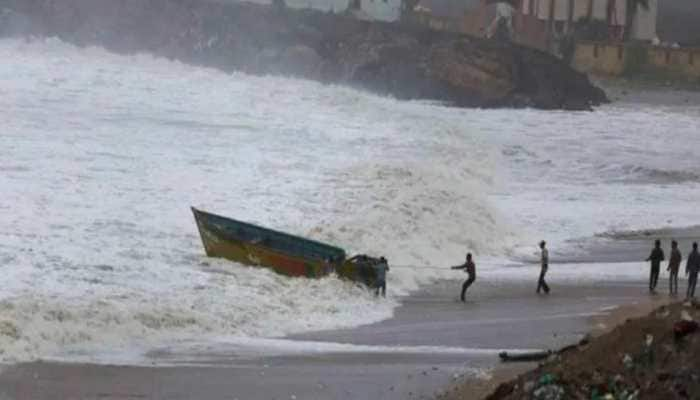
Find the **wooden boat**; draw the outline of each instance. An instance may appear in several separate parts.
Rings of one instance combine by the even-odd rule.
[[[346,253],[343,249],[331,245],[229,218],[202,211],[192,207],[193,212],[207,256],[224,258],[244,264],[267,267],[281,274],[292,276],[319,277],[335,272],[341,277],[364,283],[371,286],[374,282],[374,270],[372,266],[377,259],[362,255],[346,259]]]

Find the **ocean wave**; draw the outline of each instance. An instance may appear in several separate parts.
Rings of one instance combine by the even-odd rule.
[[[617,240],[650,240],[660,238],[695,238],[700,232],[700,225],[693,225],[693,226],[654,228],[648,229],[612,229],[595,235],[596,237]]]
[[[398,304],[397,297],[436,277],[455,277],[448,272],[392,270],[388,300],[377,300],[365,289],[331,277],[322,280],[290,279],[265,270],[204,258],[190,206],[329,242],[351,251],[385,255],[391,264],[454,265],[469,250],[483,254],[501,252],[512,233],[497,210],[491,207],[486,194],[495,177],[494,148],[462,129],[466,117],[457,110],[416,102],[403,103],[347,89],[290,79],[230,74],[189,66],[144,55],[121,56],[96,48],[79,49],[56,40],[26,41],[0,40],[0,87],[7,88],[0,100],[0,119],[9,121],[0,140],[0,158],[12,165],[32,165],[30,170],[0,175],[0,185],[11,212],[0,213],[0,267],[13,271],[4,277],[0,322],[1,359],[21,361],[48,357],[66,348],[134,348],[202,337],[235,335],[273,337],[295,332],[357,326],[389,318]]]
[[[625,164],[621,165],[617,164],[602,165],[597,167],[597,171],[603,178],[609,182],[618,182],[636,184],[652,184],[657,185],[672,184],[695,183],[700,183],[700,171],[665,169],[657,168],[646,166]]]
[[[476,253],[481,279],[525,281],[537,276],[537,267],[503,268],[505,256],[528,228],[530,245],[521,249],[526,262],[536,262],[536,241],[544,237],[582,235],[611,226],[655,226],[668,215],[661,213],[648,222],[649,205],[669,196],[667,191],[636,201],[637,189],[583,187],[588,183],[623,182],[668,184],[698,182],[698,173],[609,163],[618,156],[580,149],[588,145],[578,127],[600,126],[599,115],[510,111],[457,110],[420,102],[400,102],[348,89],[291,79],[228,74],[142,55],[115,55],[98,48],[79,49],[56,40],[26,41],[0,40],[0,120],[7,121],[0,139],[2,203],[0,217],[0,266],[5,272],[0,300],[0,346],[2,359],[20,361],[48,357],[67,350],[140,349],[199,338],[230,336],[273,337],[295,332],[356,326],[389,318],[399,304],[397,297],[435,279],[459,279],[463,276],[445,267],[462,261],[467,250]],[[189,206],[339,245],[349,251],[387,256],[391,265],[420,267],[391,269],[387,300],[376,300],[367,290],[331,277],[320,280],[290,279],[265,270],[205,258]],[[641,277],[639,265],[551,270],[553,279],[564,275],[574,281]],[[684,213],[669,206],[675,217],[690,220],[697,214],[696,198],[690,194],[693,209]],[[484,256],[502,257],[498,264],[484,267]],[[558,251],[553,237],[552,259]],[[619,119],[638,120],[639,114]],[[573,153],[581,162],[569,162]]]
[[[124,286],[105,285],[98,282],[69,282],[73,295],[27,290],[22,294],[4,297],[0,302],[0,358],[5,362],[29,361],[71,351],[106,349],[128,351],[133,348],[145,349],[195,338],[238,336],[273,337],[295,332],[354,326],[378,321],[389,317],[396,304],[392,301],[375,299],[367,290],[350,283],[331,277],[320,280],[302,279],[289,279],[265,270],[237,266],[223,261],[215,263],[217,269],[226,268],[231,275],[201,273],[209,282],[194,283],[188,287],[155,288],[150,291],[136,291]]]

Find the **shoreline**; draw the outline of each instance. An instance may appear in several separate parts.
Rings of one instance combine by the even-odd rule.
[[[672,239],[678,240],[681,249],[689,248],[691,243],[700,237],[700,226],[687,226],[689,227],[653,229],[605,236],[609,241],[601,241],[602,236],[598,235],[587,239],[584,243],[585,255],[567,256],[564,263],[604,263],[629,262],[651,251],[654,239],[661,239],[663,248],[669,247]],[[666,306],[678,301],[680,297],[670,297],[665,291],[666,279],[660,278],[658,295],[640,295],[639,300],[629,304],[621,304],[604,313],[588,317],[589,330],[586,335],[594,339],[609,333],[625,324],[628,320],[641,318],[649,314],[659,307]],[[494,368],[493,377],[487,381],[467,380],[450,386],[442,396],[438,396],[435,400],[456,400],[466,398],[487,398],[502,384],[512,381],[535,370],[540,363],[530,362],[516,365],[501,363]],[[595,245],[597,252],[592,253]],[[641,266],[645,262],[639,261]]]
[[[501,280],[497,275],[482,274],[480,280],[469,290],[467,304],[457,301],[461,279],[441,280],[403,298],[392,319],[353,328],[289,335],[279,339],[273,349],[266,345],[263,337],[253,343],[216,343],[201,347],[164,349],[153,353],[152,365],[130,366],[98,365],[87,363],[36,362],[6,366],[0,373],[0,396],[19,399],[92,398],[96,397],[162,399],[176,398],[261,400],[270,399],[425,399],[450,400],[485,397],[501,384],[531,372],[538,363],[501,364],[497,355],[500,350],[550,349],[555,350],[574,345],[587,336],[598,337],[614,329],[631,317],[641,315],[671,300],[665,295],[649,296],[644,280],[625,281],[593,279],[584,284],[558,281],[553,269],[550,278],[552,294],[534,295],[535,274],[531,280]],[[599,252],[595,263],[607,263],[604,254]],[[623,251],[624,238],[612,241]]]
[[[485,399],[495,391],[500,385],[513,381],[526,374],[531,373],[536,370],[539,364],[538,362],[523,362],[505,363],[501,362],[495,366],[491,373],[492,377],[486,380],[482,379],[468,379],[450,386],[440,395],[436,396],[434,400],[458,400],[468,398]],[[649,296],[648,300],[641,297],[639,302],[617,306],[608,312],[591,316],[587,318],[590,330],[586,335],[594,339],[610,332],[631,319],[640,318],[649,314],[659,307],[671,304],[675,300],[666,296]],[[556,352],[561,349],[551,349]],[[571,346],[567,344],[564,348]]]
[[[632,302],[634,307],[644,306],[643,284],[567,286],[558,284],[549,296],[535,296],[530,283],[517,285],[483,281],[469,293],[471,301],[464,304],[454,300],[460,281],[442,281],[424,291],[406,298],[392,319],[358,328],[303,334],[281,338],[282,345],[296,346],[292,353],[285,355],[266,353],[263,345],[254,349],[260,353],[228,346],[185,353],[161,353],[160,358],[171,362],[170,366],[159,365],[156,358],[154,366],[124,366],[39,362],[9,366],[0,375],[0,394],[12,398],[31,398],[37,400],[57,398],[92,398],[96,397],[164,399],[168,398],[231,399],[338,399],[432,399],[463,378],[472,383],[468,392],[470,398],[488,391],[495,384],[530,369],[532,365],[499,365],[497,354],[500,350],[558,348],[577,342],[589,331],[593,321],[590,315],[616,304]]]
[[[673,300],[640,315],[636,313],[627,315],[622,323],[600,335],[563,350],[531,370],[503,381],[484,399],[489,400],[514,400],[549,393],[558,393],[553,398],[581,399],[600,398],[641,398],[648,399],[693,398],[700,390],[700,385],[697,376],[697,360],[700,355],[700,338],[697,332],[697,322],[700,317],[700,305],[695,302]]]
[[[101,46],[118,53],[148,53],[193,64],[259,75],[285,75],[354,87],[406,100],[438,101],[458,107],[563,109],[584,111],[608,102],[605,92],[590,84],[587,76],[576,71],[552,55],[522,46],[465,36],[454,32],[435,32],[422,25],[361,20],[337,14],[252,3],[182,2],[170,0],[152,0],[149,7],[135,8],[131,2],[123,0],[92,0],[89,7],[79,0],[64,0],[59,8],[49,0],[0,0],[0,8],[7,9],[8,19],[23,21],[0,30],[0,36],[19,36],[58,37],[64,41],[82,46]],[[279,32],[285,40],[270,34],[270,30]]]

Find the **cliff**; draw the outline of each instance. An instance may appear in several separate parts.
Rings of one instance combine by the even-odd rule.
[[[511,44],[395,24],[360,21],[349,17],[244,3],[228,4],[188,0],[0,0],[0,36],[34,35],[39,36],[55,36],[69,43],[102,46],[111,51],[123,53],[145,52],[194,64],[255,74],[282,74],[332,83],[344,84],[403,99],[429,99],[467,107],[527,107],[584,110],[607,101],[605,94],[589,82],[588,78],[548,54]]]

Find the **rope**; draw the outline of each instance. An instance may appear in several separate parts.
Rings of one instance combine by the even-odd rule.
[[[422,269],[429,270],[450,270],[450,267],[439,267],[425,266],[405,265],[390,265],[390,268],[409,269],[413,269],[418,270]]]

